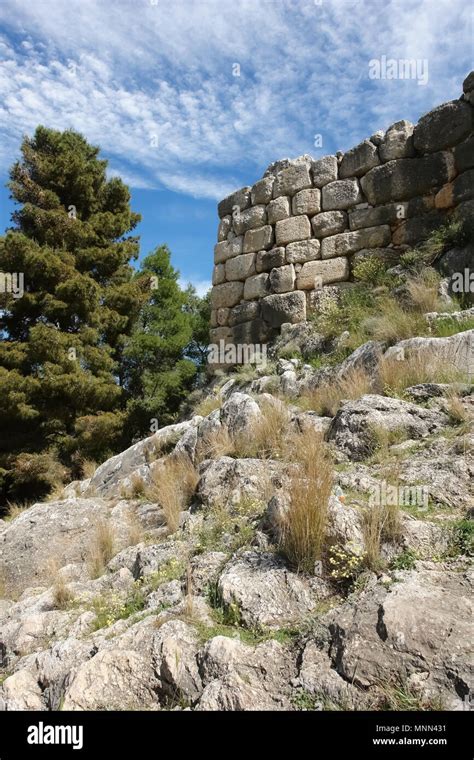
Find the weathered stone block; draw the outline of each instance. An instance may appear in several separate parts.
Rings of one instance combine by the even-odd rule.
[[[293,217],[277,222],[276,227],[276,241],[277,245],[284,245],[301,240],[307,239],[311,237],[311,228],[308,216],[302,215]]]
[[[312,261],[304,264],[297,277],[296,286],[299,290],[310,290],[331,283],[347,280],[350,274],[349,261],[345,256],[324,261]]]
[[[338,179],[338,163],[335,155],[329,155],[314,161],[313,160],[311,172],[313,179],[313,185],[318,188],[321,188],[327,184]]]
[[[347,179],[332,182],[324,186],[322,190],[322,207],[324,211],[333,210],[341,210],[349,208],[361,202],[363,199],[358,180],[356,179]]]
[[[218,326],[224,326],[228,325],[228,322],[230,310],[229,308],[219,308],[217,311],[217,322]]]
[[[235,306],[242,298],[244,287],[243,283],[239,282],[230,282],[215,286],[211,291],[211,308],[216,309]]]
[[[273,197],[276,198],[283,195],[292,196],[298,191],[312,186],[309,170],[307,164],[292,164],[278,173],[275,178],[275,182],[273,188]]]
[[[228,342],[232,337],[232,331],[230,327],[226,326],[221,326],[223,327],[218,327],[210,330],[210,343],[217,343],[221,340]]]
[[[457,204],[474,198],[474,170],[467,170],[455,178],[453,185],[454,202]]]
[[[221,242],[227,240],[228,233],[232,230],[232,218],[229,214],[221,219],[218,228],[218,242]]]
[[[407,218],[425,213],[434,207],[434,199],[430,196],[423,198],[414,198],[407,201],[378,206],[372,208],[362,209],[355,209],[349,212],[349,223],[351,230],[353,230],[387,224],[395,224]]]
[[[320,211],[320,199],[321,193],[319,189],[315,188],[309,188],[298,192],[292,199],[292,211],[293,215],[300,215],[305,214],[312,216]]]
[[[234,209],[237,205],[240,211],[247,209],[251,202],[251,188],[247,186],[236,191],[225,198],[218,204],[218,214],[221,219],[225,216],[232,215]]]
[[[225,270],[226,280],[230,281],[237,280],[245,280],[249,277],[255,274],[256,268],[255,270],[256,253],[249,253],[247,254],[243,254],[228,260],[225,265]]]
[[[266,204],[271,201],[274,181],[274,177],[268,176],[260,180],[253,185],[251,189],[251,205]]]
[[[459,172],[462,172],[469,168],[474,168],[474,136],[472,136],[455,147],[454,154],[456,167]]]
[[[391,241],[391,232],[389,225],[376,226],[378,227],[367,228],[351,232],[347,232],[337,235],[329,237],[323,239],[321,245],[321,255],[322,259],[326,259],[348,254],[353,253],[364,248],[374,248],[387,246]]]
[[[269,275],[266,273],[263,273],[253,276],[246,280],[243,294],[245,300],[251,300],[264,297],[266,295],[270,292],[270,288]]]
[[[290,199],[285,196],[280,196],[280,197],[270,202],[267,207],[268,224],[273,224],[290,216]]]
[[[281,267],[285,262],[285,248],[279,247],[280,248],[275,248],[268,251],[259,251],[257,255],[256,268],[257,273],[268,272],[275,267]]]
[[[437,107],[427,114],[421,117],[414,130],[413,136],[415,149],[422,153],[433,153],[452,146],[466,138],[472,129],[472,109],[465,101],[458,100],[448,102]]]
[[[272,327],[277,328],[286,323],[295,323],[304,321],[306,318],[306,300],[304,292],[298,291],[284,294],[273,294],[265,297],[262,302],[262,318]]]
[[[474,71],[471,71],[465,79],[463,83],[463,96],[466,101],[471,103],[471,105],[474,105]]]
[[[402,222],[394,231],[392,235],[392,240],[395,245],[413,245],[418,243],[429,235],[435,229],[442,224],[445,218],[443,214],[436,210],[422,216],[412,218]]]
[[[259,316],[260,312],[260,303],[257,301],[243,301],[232,309],[230,311],[228,323],[230,327],[243,322],[253,320]]]
[[[311,221],[313,232],[316,238],[321,238],[343,232],[347,227],[347,213],[343,211],[329,211],[327,212],[323,212],[313,217]]]
[[[231,240],[221,242],[217,244],[214,249],[214,260],[215,264],[222,263],[231,257],[236,256],[242,253],[243,243],[243,236],[233,237]]]
[[[236,213],[233,218],[233,226],[236,233],[238,235],[244,234],[247,230],[257,228],[263,226],[266,222],[266,208],[263,204],[258,206],[253,206],[239,213]]]
[[[363,190],[369,202],[373,205],[383,204],[395,200],[403,200],[430,193],[452,179],[455,172],[453,155],[447,152],[441,152],[426,157],[391,161],[369,171],[361,180]]]
[[[274,293],[283,293],[293,291],[295,280],[295,271],[292,264],[288,264],[281,267],[272,269],[270,273],[270,282],[271,288]]]
[[[435,207],[438,209],[447,209],[453,207],[455,203],[454,198],[454,183],[451,182],[443,186],[437,193],[435,197]]]
[[[415,155],[415,151],[413,143],[413,133],[414,127],[412,123],[405,120],[401,120],[390,126],[387,131],[379,146],[379,154],[382,162],[385,162],[401,158],[411,157]]]
[[[232,328],[232,336],[234,344],[259,344],[267,342],[271,336],[271,331],[268,325],[261,319],[256,319],[239,323]]]
[[[245,233],[243,248],[243,253],[252,252],[256,252],[263,249],[267,249],[271,247],[273,243],[273,230],[270,225],[266,225],[260,228],[249,230]]]
[[[214,328],[218,326],[217,317],[217,311],[216,309],[212,309],[210,315],[210,328]]]
[[[217,285],[223,283],[225,280],[225,264],[218,264],[213,267],[212,284]]]
[[[358,145],[344,154],[339,169],[339,177],[343,179],[351,177],[357,177],[362,175],[372,168],[380,164],[380,162],[376,146],[368,139],[362,142]]]
[[[312,239],[291,243],[286,248],[286,261],[289,263],[303,263],[320,258],[320,244],[318,240]]]

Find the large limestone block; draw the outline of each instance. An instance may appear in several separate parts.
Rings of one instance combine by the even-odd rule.
[[[300,190],[312,187],[311,179],[308,166],[303,163],[290,165],[276,174],[273,190],[273,197],[277,198],[282,195],[287,196],[292,196]]]
[[[274,181],[274,177],[268,176],[260,180],[253,185],[251,189],[251,199],[252,205],[266,204],[271,201]]]
[[[240,280],[244,280],[256,273],[255,267],[256,255],[255,253],[250,253],[246,254],[243,254],[228,260],[225,265],[225,273],[227,281]]]
[[[308,217],[304,215],[300,215],[279,221],[276,225],[276,241],[277,245],[285,245],[290,243],[307,239],[311,237],[311,227]]]
[[[214,287],[211,292],[211,308],[216,309],[235,306],[242,298],[244,286],[239,282],[228,282]]]
[[[304,321],[306,318],[306,300],[304,292],[298,290],[291,293],[281,294],[273,294],[265,297],[262,302],[261,306],[263,319],[271,326],[277,328],[286,323],[295,323]]]
[[[322,259],[326,259],[349,254],[365,248],[374,248],[387,246],[391,241],[391,232],[388,224],[376,227],[368,228],[324,238],[321,243],[321,255]]]
[[[445,217],[440,211],[434,210],[427,214],[408,219],[400,223],[393,233],[392,238],[393,245],[415,245],[427,237],[438,227],[445,221]]]
[[[413,133],[414,127],[412,123],[405,120],[401,120],[390,126],[387,131],[379,146],[379,154],[382,162],[414,156],[415,152],[413,142]]]
[[[219,285],[225,281],[225,264],[218,264],[213,267],[212,281],[212,285]]]
[[[243,296],[245,300],[251,300],[261,298],[268,294],[270,291],[269,275],[266,273],[262,273],[251,277],[246,280],[244,288]]]
[[[248,208],[251,202],[251,188],[247,186],[236,191],[225,198],[218,204],[218,214],[221,219],[226,216],[232,214],[236,207],[241,211]]]
[[[269,249],[273,243],[273,229],[269,224],[256,229],[248,230],[245,234],[243,246],[243,253],[256,252],[263,249]]]
[[[363,199],[358,180],[356,179],[346,179],[332,182],[324,186],[322,190],[322,207],[324,211],[337,210],[343,210],[351,207],[362,201]]]
[[[292,198],[292,211],[293,215],[298,215],[305,214],[312,216],[320,211],[320,198],[321,194],[319,189],[313,188],[301,190]]]
[[[295,279],[295,271],[292,264],[288,264],[281,267],[272,269],[270,273],[270,282],[271,288],[274,293],[283,293],[292,291],[294,289]]]
[[[222,242],[226,240],[228,235],[232,228],[232,218],[229,214],[220,220],[218,228],[218,242]]]
[[[311,261],[303,265],[298,275],[296,283],[296,288],[304,290],[311,290],[324,285],[349,279],[350,270],[348,259],[344,257],[340,257],[324,261]]]
[[[421,118],[415,128],[413,133],[414,147],[421,153],[433,153],[453,146],[468,136],[473,126],[472,108],[462,100],[448,102],[437,107]]]
[[[474,198],[474,169],[462,173],[453,181],[453,195],[454,203],[457,204]]]
[[[317,188],[321,188],[331,182],[337,180],[338,176],[338,166],[337,157],[334,155],[329,155],[313,161],[311,171],[313,179],[313,185]]]
[[[285,247],[278,247],[280,248],[275,248],[268,251],[259,251],[257,255],[256,268],[257,273],[268,272],[275,267],[283,266],[285,262]]]
[[[313,239],[312,239],[290,243],[286,248],[286,261],[289,263],[303,263],[320,258],[320,241]]]
[[[442,152],[420,158],[409,158],[390,161],[369,171],[361,180],[362,188],[369,202],[374,206],[396,200],[407,200],[413,197],[431,193],[452,179],[455,172],[453,155],[447,152]]]
[[[455,147],[454,152],[456,167],[459,172],[462,172],[470,168],[474,168],[474,136],[473,135]]]
[[[221,242],[217,244],[214,249],[214,264],[224,263],[228,259],[242,253],[243,245],[243,236],[233,237],[231,240]]]
[[[316,238],[321,238],[343,232],[347,227],[347,213],[343,211],[329,211],[316,214],[311,221],[313,232]]]
[[[280,197],[270,202],[267,207],[268,224],[274,224],[281,220],[289,217],[291,212],[290,207],[290,199],[285,196],[280,196]]]
[[[266,222],[266,205],[256,205],[234,215],[233,222],[234,229],[237,235],[241,235],[250,229],[254,229],[263,226]]]
[[[362,175],[372,168],[378,165],[380,162],[376,146],[368,139],[362,142],[358,145],[344,154],[339,169],[339,177],[343,179],[351,177],[357,177]]]
[[[432,196],[428,196],[424,198],[413,198],[408,201],[377,206],[372,208],[360,209],[355,209],[349,212],[349,221],[350,229],[353,230],[387,224],[395,224],[399,223],[405,219],[424,214],[434,208],[434,202]]]
[[[260,305],[258,301],[244,301],[230,310],[228,322],[229,326],[234,326],[239,323],[251,320],[253,320],[259,316],[260,310]]]

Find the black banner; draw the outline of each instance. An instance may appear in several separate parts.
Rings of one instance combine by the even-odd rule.
[[[346,712],[242,713],[201,713],[188,711],[128,712],[64,712],[0,712],[0,760],[14,760],[25,757],[95,757],[100,753],[117,760],[138,752],[169,753],[172,747],[179,753],[188,750],[220,755],[235,751],[244,756],[248,753],[264,752],[268,758],[269,751],[291,751],[292,756],[301,752],[317,757],[331,750],[338,759],[342,753],[362,753],[371,757],[402,756],[425,758],[451,757],[460,760],[473,757],[469,729],[472,723],[470,712]]]

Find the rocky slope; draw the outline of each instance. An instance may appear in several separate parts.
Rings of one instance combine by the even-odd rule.
[[[320,415],[300,400],[329,377],[332,382],[356,367],[372,372],[383,347],[366,343],[340,365],[322,371],[300,361],[280,359],[266,368],[216,379],[204,413],[155,433],[99,466],[89,480],[70,484],[59,499],[36,505],[0,523],[0,707],[7,710],[193,709],[197,710],[398,709],[464,709],[473,672],[469,649],[473,577],[468,552],[468,518],[473,505],[473,398],[470,385],[419,384],[398,397],[371,392],[342,401],[336,413]],[[313,572],[297,572],[285,556],[277,536],[292,497],[293,471],[280,446],[255,442],[255,430],[274,416],[284,436],[323,435],[331,453],[334,483],[328,506],[323,553]],[[424,501],[397,506],[398,529],[388,537],[381,531],[375,546],[366,526],[376,485],[395,482],[425,488]],[[473,329],[447,338],[416,339],[409,349],[421,356],[439,354],[467,370],[474,341]],[[314,345],[318,340],[307,325],[287,325],[279,341]],[[162,489],[171,472],[179,499]],[[451,405],[453,388],[456,392],[456,416]]]

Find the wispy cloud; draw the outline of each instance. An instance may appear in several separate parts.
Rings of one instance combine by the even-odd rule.
[[[219,198],[239,184],[256,180],[268,163],[281,157],[309,152],[318,155],[351,147],[356,141],[400,118],[415,118],[440,101],[459,96],[461,80],[471,65],[472,15],[464,0],[346,0],[238,0],[157,0],[156,6],[149,0],[1,0],[0,17],[5,33],[0,39],[0,169],[11,163],[23,133],[31,133],[39,122],[57,128],[73,127],[101,146],[111,159],[111,171],[121,173],[137,188],[167,188],[202,198]],[[369,81],[368,60],[381,55],[428,59],[430,75],[428,86],[421,88],[413,81]],[[323,135],[323,149],[314,147],[315,134]]]

